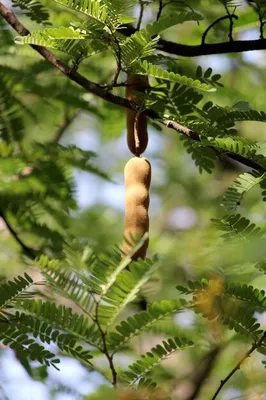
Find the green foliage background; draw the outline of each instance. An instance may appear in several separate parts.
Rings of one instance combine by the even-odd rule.
[[[178,57],[154,50],[160,33],[164,39],[189,45],[200,44],[203,33],[213,21],[226,13],[226,6],[232,13],[237,1],[204,1],[172,2],[164,8],[158,23],[124,40],[121,53],[123,68],[118,81],[125,82],[127,72],[148,74],[153,88],[144,98],[146,105],[161,117],[155,121],[150,120],[150,141],[145,156],[151,160],[153,171],[151,191],[149,260],[158,253],[161,265],[154,271],[154,260],[133,264],[127,276],[122,274],[115,283],[129,294],[126,308],[123,299],[101,292],[102,286],[119,267],[119,255],[109,250],[122,242],[123,232],[123,167],[131,156],[126,146],[125,110],[87,92],[59,72],[31,48],[16,43],[34,43],[51,48],[57,56],[90,80],[103,85],[111,85],[117,69],[117,42],[110,43],[119,24],[138,21],[131,18],[139,15],[139,4],[117,0],[105,2],[109,11],[108,18],[96,8],[92,8],[93,19],[63,6],[64,1],[53,2],[49,0],[25,2],[21,0],[12,3],[17,17],[32,32],[43,31],[30,37],[19,38],[0,17],[0,182],[1,243],[0,270],[2,279],[0,337],[4,344],[14,348],[18,363],[22,364],[31,378],[43,382],[49,389],[49,398],[57,398],[59,392],[70,392],[70,398],[95,399],[116,396],[108,383],[112,379],[109,367],[96,345],[100,343],[99,332],[76,316],[76,326],[60,324],[81,310],[73,303],[80,303],[77,293],[66,287],[68,282],[104,297],[100,314],[102,326],[109,324],[120,338],[108,332],[109,348],[114,349],[118,340],[124,344],[114,359],[122,383],[135,382],[143,376],[154,381],[173,399],[189,399],[208,356],[215,353],[214,362],[197,399],[211,399],[220,384],[254,342],[258,343],[265,328],[266,299],[262,291],[265,287],[265,162],[264,124],[266,120],[264,95],[265,87],[264,53],[238,53],[187,58]],[[266,340],[225,386],[220,399],[259,398],[266,392],[264,360]],[[79,360],[86,370],[86,379],[89,383],[94,369],[106,384],[88,395],[47,380],[50,365],[60,368],[56,360],[67,355]],[[234,39],[241,39],[247,34],[260,38],[258,14],[242,2],[236,12],[239,18],[234,24]],[[162,119],[172,119],[198,132],[202,140],[195,142],[159,124]],[[228,19],[209,30],[206,43],[228,41]],[[146,2],[142,28],[156,19],[159,2]],[[147,390],[144,394],[121,393],[121,398],[167,398],[164,393]],[[244,157],[259,165],[256,172],[228,158],[227,153]],[[142,365],[133,363],[158,343],[163,347],[146,356]],[[37,298],[63,304],[59,311],[44,305]],[[143,326],[131,316],[145,311],[139,318],[147,319],[147,326]],[[51,341],[49,326],[57,318],[58,324]],[[124,87],[114,87],[112,92],[124,98]],[[137,297],[129,290],[143,280]],[[108,261],[106,275],[101,276],[104,265],[102,253]],[[95,305],[90,298],[85,307],[94,312]],[[122,311],[113,325],[114,308]],[[3,367],[7,349],[0,350]],[[146,388],[153,384],[144,380],[140,384]],[[30,292],[31,279],[38,283]],[[43,319],[37,327],[34,317]],[[179,351],[168,357],[178,347],[187,351]],[[47,280],[49,288],[44,289],[43,279]],[[263,2],[256,2],[257,7],[264,7]],[[122,32],[116,36],[122,43]],[[20,346],[25,339],[25,352]],[[122,326],[122,319],[131,326]],[[16,282],[14,287],[6,279]],[[79,201],[88,205],[81,208]],[[14,323],[6,324],[17,316]],[[128,364],[134,365],[129,373]]]

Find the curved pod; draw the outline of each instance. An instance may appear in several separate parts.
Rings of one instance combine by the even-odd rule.
[[[151,179],[151,166],[148,160],[144,158],[134,157],[127,162],[124,170],[126,194],[125,195],[125,219],[124,240],[122,248],[124,255],[129,253],[134,246],[134,239],[142,237],[145,233],[149,231],[149,217],[148,213],[149,203],[149,190]],[[143,245],[131,258],[135,260],[140,257],[145,258],[148,245],[148,238]]]
[[[127,142],[129,150],[134,154],[138,156],[144,152],[147,146],[148,142],[147,121],[147,117],[140,113],[137,117],[137,112],[128,108],[126,111],[127,121]],[[148,78],[145,76],[134,74],[128,76],[127,81],[128,86],[126,88],[126,96],[128,100],[133,101],[138,100],[137,96],[132,93],[136,91],[139,92],[145,92],[145,90],[148,86]],[[136,143],[136,138],[138,139]]]

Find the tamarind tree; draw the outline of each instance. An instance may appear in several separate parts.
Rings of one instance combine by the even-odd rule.
[[[6,0],[0,2],[0,230],[1,234],[0,273],[0,399],[24,399],[21,387],[14,392],[18,377],[9,375],[5,364],[12,353],[12,362],[25,370],[30,382],[37,381],[48,390],[46,398],[55,398],[65,391],[71,399],[130,399],[135,400],[264,398],[266,391],[265,377],[266,353],[266,278],[265,222],[266,172],[264,125],[266,121],[264,53],[253,50],[265,50],[266,1],[224,0],[157,0]],[[60,383],[60,363],[71,358],[82,368],[82,383]]]

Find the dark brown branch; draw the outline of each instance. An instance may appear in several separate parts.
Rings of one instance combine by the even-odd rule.
[[[113,103],[114,104],[130,108],[134,108],[130,101],[126,100],[107,91],[99,85],[87,79],[83,76],[71,68],[52,53],[42,46],[30,45],[35,50],[59,70],[66,76],[73,81],[77,83],[81,86],[86,90],[92,93],[101,98]],[[12,11],[7,8],[0,2],[0,13],[8,23],[8,24],[12,26],[14,30],[22,36],[25,36],[31,33],[20,23],[20,22]],[[126,101],[127,105],[124,104]]]
[[[193,140],[198,141],[200,141],[200,135],[196,132],[174,121],[168,120],[160,120],[160,124],[161,123],[167,127],[181,133],[186,136]],[[263,167],[254,161],[235,153],[223,153],[225,154],[230,158],[238,162],[239,162],[248,167],[256,170],[262,173],[266,171]],[[149,116],[150,115],[146,112],[143,113]],[[210,146],[210,148],[214,149],[214,148]]]
[[[250,356],[254,351],[260,347],[266,338],[266,330],[258,342],[255,342],[252,346],[249,351],[248,350],[242,358],[241,358],[237,364],[233,369],[227,376],[224,380],[221,381],[219,386],[217,390],[212,398],[212,400],[215,400],[220,392],[224,386],[228,381],[241,367],[241,366],[246,359],[250,357]]]
[[[159,0],[159,6],[156,20],[158,21],[159,20],[164,6],[163,4],[163,0]]]
[[[223,54],[230,53],[235,53],[247,51],[262,50],[266,49],[266,40],[262,39],[256,40],[248,40],[228,42],[224,42],[212,44],[197,45],[193,46],[189,45],[185,45],[167,41],[160,39],[158,43],[158,49],[162,50],[162,51],[181,56],[189,57],[193,57],[205,55]]]
[[[19,245],[22,249],[24,253],[32,259],[35,259],[36,255],[34,250],[25,245],[23,241],[21,240],[16,232],[10,224],[5,216],[3,211],[0,210],[0,217],[2,218],[6,225],[8,229],[8,230],[15,240]]]
[[[208,353],[204,358],[193,375],[193,388],[192,392],[187,399],[188,400],[195,400],[199,394],[201,390],[202,387],[209,376],[213,368],[219,354],[221,350],[221,346],[216,346],[208,352]]]
[[[49,62],[66,76],[89,92],[113,104],[126,108],[136,110],[136,104],[129,100],[113,94],[100,85],[89,80],[69,67],[52,53],[42,46],[31,45],[31,47],[37,51],[40,54]],[[197,132],[185,127],[174,121],[168,120],[163,120],[157,113],[149,109],[142,112],[142,113],[166,126],[167,127],[185,135],[196,141],[200,141],[200,136]],[[30,33],[18,20],[13,12],[8,9],[0,2],[0,13],[11,26],[22,36],[28,35]],[[227,156],[249,167],[262,172],[266,171],[258,164],[249,159],[234,153],[227,153]],[[266,43],[266,41],[262,43]]]
[[[137,27],[137,28],[135,29],[140,30],[141,25],[143,17],[145,4],[142,0],[140,0],[140,12],[138,20]]]
[[[235,53],[247,51],[262,50],[266,49],[266,39],[234,41],[200,45],[187,45],[159,39],[157,49],[168,53],[186,57],[195,57],[205,55],[225,54],[230,53]],[[125,25],[121,31],[124,35],[129,36],[135,32],[135,28],[129,25]]]
[[[228,7],[225,2],[225,8],[227,12],[228,17],[230,21],[229,31],[228,38],[229,36],[229,41],[232,42],[233,40],[233,22],[234,24],[233,19],[234,18],[238,19],[238,17],[234,15],[234,12],[231,14]],[[235,12],[236,8],[236,6],[234,9]]]
[[[265,22],[263,22],[264,15],[259,12],[260,29],[260,38],[263,39],[264,39],[264,28]]]

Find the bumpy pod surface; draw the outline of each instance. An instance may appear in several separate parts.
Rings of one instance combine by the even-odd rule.
[[[148,142],[147,121],[147,117],[141,113],[136,120],[137,113],[136,111],[129,109],[126,110],[127,120],[127,142],[129,150],[135,155],[139,155],[143,153],[147,146]],[[126,96],[128,100],[135,101],[137,100],[137,96],[132,93],[136,91],[139,92],[145,92],[145,90],[148,86],[148,78],[144,76],[134,74],[128,76],[127,80],[127,84],[131,86],[126,86]],[[138,137],[139,143],[136,143],[136,136]],[[135,124],[135,119],[136,121],[136,127]]]
[[[127,163],[124,171],[125,187],[126,191],[125,196],[125,217],[124,240],[122,250],[124,254],[128,254],[134,246],[132,238],[139,238],[149,231],[149,218],[148,214],[149,202],[149,190],[151,179],[151,165],[147,159],[138,157],[132,157]],[[140,257],[145,258],[148,245],[148,238],[141,248],[136,252],[132,258],[134,260]]]

